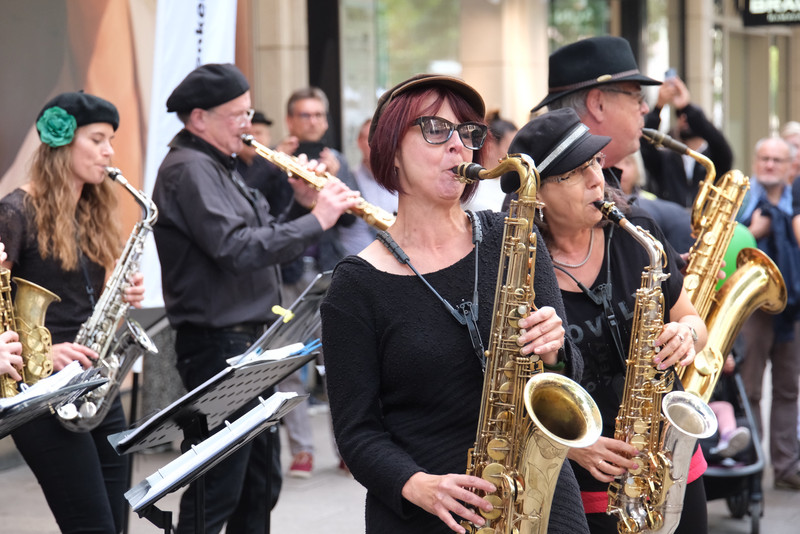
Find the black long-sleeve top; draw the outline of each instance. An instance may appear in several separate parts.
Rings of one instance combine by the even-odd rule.
[[[317,219],[296,203],[291,204],[281,219],[269,215],[269,205],[261,194],[249,188],[242,190],[233,180],[241,179],[235,171],[235,160],[183,129],[170,143],[171,148],[161,165],[152,194],[160,213],[153,232],[162,269],[163,292],[168,317],[173,327],[189,324],[217,328],[248,322],[266,323],[274,319],[271,306],[280,303],[280,274],[277,266],[300,255],[307,246],[323,232]]]
[[[392,274],[379,270],[357,256],[348,256],[337,266],[329,291],[321,307],[324,352],[332,420],[340,453],[356,479],[367,488],[366,519],[367,532],[416,533],[451,532],[439,518],[402,499],[401,490],[412,474],[422,471],[433,474],[464,473],[467,465],[467,451],[475,442],[484,376],[465,327],[459,324],[418,277]],[[483,240],[479,247],[479,329],[487,349],[503,231],[503,215],[487,211],[478,213],[483,226]],[[586,528],[581,502],[569,463],[565,461],[557,487],[550,519],[550,532],[584,532]],[[472,299],[475,263],[473,252],[452,265],[423,276],[452,306]],[[539,235],[534,284],[537,306],[552,306],[566,324],[564,309],[549,255]],[[575,378],[582,375],[582,361],[573,344],[566,342],[567,373]]]

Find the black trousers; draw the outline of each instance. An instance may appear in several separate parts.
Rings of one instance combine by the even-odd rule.
[[[17,448],[37,478],[49,506],[62,533],[96,533],[113,534],[121,531],[123,515],[128,509],[123,495],[128,488],[128,457],[118,455],[107,440],[108,435],[126,430],[127,424],[119,395],[113,403],[104,421],[90,432],[84,433],[71,432],[60,425],[53,414],[35,420],[15,430],[12,435]]]
[[[280,441],[276,432],[271,440],[268,429],[233,453],[205,474],[205,529],[208,534],[217,534],[227,522],[226,534],[252,533],[260,534],[264,532],[269,513],[277,501],[282,481],[280,462]],[[197,327],[178,327],[176,334],[177,369],[187,390],[192,390],[228,366],[225,359],[241,354],[256,340],[260,333],[254,329],[239,331],[228,329],[212,329]],[[195,530],[195,498],[196,484],[192,483],[182,495],[177,534],[192,534]],[[228,419],[232,421],[258,405],[255,398]],[[268,441],[272,442],[272,463],[267,476],[267,453]],[[267,485],[271,488],[272,502],[267,502]],[[271,395],[272,390],[264,392],[264,397]]]
[[[705,534],[708,530],[707,504],[703,478],[701,477],[686,486],[682,513],[680,521],[674,534]],[[591,534],[617,534],[617,518],[603,513],[586,514]]]

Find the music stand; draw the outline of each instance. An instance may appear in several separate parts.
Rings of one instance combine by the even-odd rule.
[[[259,406],[252,409],[232,423],[226,423],[226,427],[198,444],[148,477],[124,494],[134,512],[170,534],[172,526],[172,513],[160,510],[154,504],[163,497],[202,477],[205,473],[267,428],[275,424],[287,413],[308,396],[279,392],[265,401],[259,397]]]
[[[327,272],[317,276],[287,311],[282,309],[283,319],[277,320],[244,354],[227,360],[231,365],[210,379],[146,420],[136,424],[134,428],[108,436],[109,441],[119,455],[142,450],[182,438],[185,445],[197,444],[204,440],[234,412],[313,359],[317,354],[309,350],[317,347],[318,343],[307,345],[305,350],[296,355],[274,359],[279,351],[269,348],[295,344],[299,340],[304,340],[317,329],[319,306],[330,284],[331,273]],[[196,517],[198,533],[204,530],[202,476],[197,479]]]
[[[82,371],[79,362],[74,362],[57,373],[41,380],[26,390],[13,397],[0,401],[0,438],[5,437],[20,426],[49,413],[53,413],[59,405],[72,402],[86,393],[106,383],[109,379],[98,376],[98,369]]]

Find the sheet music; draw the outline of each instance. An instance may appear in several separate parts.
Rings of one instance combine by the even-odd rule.
[[[124,494],[135,512],[139,512],[165,495],[190,483],[242,446],[251,440],[267,427],[275,423],[304,399],[307,395],[300,396],[293,392],[278,392],[266,400],[259,398],[260,404],[232,423],[225,421],[225,427],[154,473]]]
[[[4,411],[25,403],[36,398],[56,391],[71,383],[76,383],[93,378],[97,371],[93,369],[84,371],[79,362],[73,361],[60,371],[38,381],[32,386],[26,388],[21,392],[13,397],[5,398],[0,399],[0,414]]]

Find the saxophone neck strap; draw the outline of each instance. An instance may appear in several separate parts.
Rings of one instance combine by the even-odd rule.
[[[395,241],[387,231],[379,231],[376,237],[400,263],[408,266],[412,271],[425,285],[445,307],[458,323],[467,327],[473,349],[480,362],[483,369],[485,369],[485,362],[484,349],[477,324],[479,307],[478,292],[479,266],[479,246],[482,240],[482,227],[479,217],[471,211],[465,212],[472,223],[472,241],[474,245],[475,267],[472,301],[463,301],[458,306],[454,307],[436,291],[433,287],[411,263],[409,257]]]
[[[84,276],[85,288],[87,294],[90,302],[91,308],[94,309],[96,302],[95,292],[89,275],[87,263],[87,259],[81,248],[79,235],[76,230],[76,243],[79,262],[83,276]]]

